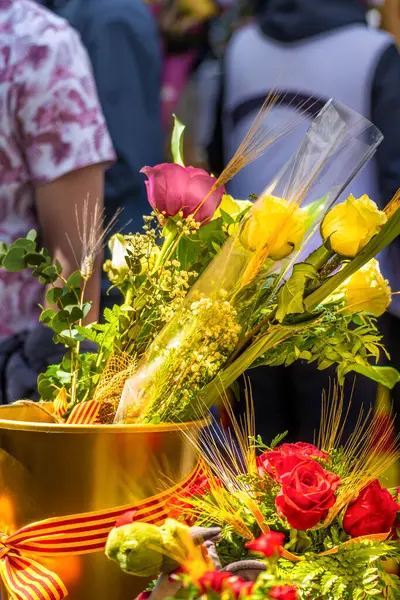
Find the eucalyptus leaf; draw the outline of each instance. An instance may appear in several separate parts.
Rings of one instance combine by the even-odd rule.
[[[185,125],[173,114],[174,120],[174,125],[172,134],[171,139],[171,151],[174,163],[184,167],[183,146],[184,135]]]
[[[67,280],[66,286],[68,289],[80,287],[82,280],[81,272],[78,270],[71,274]]]
[[[50,308],[43,310],[41,314],[40,313],[39,321],[45,324],[50,324],[52,320],[55,315],[56,314],[54,310]]]
[[[62,289],[57,287],[53,287],[48,290],[46,294],[46,299],[49,304],[52,305],[56,304],[59,299],[61,296],[63,291]]]
[[[3,259],[2,264],[3,268],[10,272],[16,272],[20,271],[26,267],[25,256],[26,253],[24,248],[20,247],[11,246],[6,254]]]
[[[26,255],[25,260],[28,267],[37,267],[45,263],[46,261],[45,257],[42,255],[38,253],[32,252],[28,252]]]
[[[29,239],[23,238],[19,238],[13,243],[13,247],[23,248],[27,252],[33,252],[36,250],[36,246],[35,242]]]

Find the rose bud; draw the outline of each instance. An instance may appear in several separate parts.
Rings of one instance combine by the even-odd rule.
[[[387,218],[384,212],[379,210],[375,202],[365,195],[358,199],[351,194],[348,199],[330,209],[322,221],[321,230],[322,236],[325,241],[329,239],[332,250],[336,253],[342,256],[351,258],[358,254],[381,228],[386,223]]]
[[[254,552],[261,554],[266,557],[270,557],[279,555],[282,553],[282,549],[285,537],[282,533],[271,531],[257,538],[246,543],[245,547]]]
[[[379,263],[376,259],[372,259],[352,275],[340,286],[340,290],[344,295],[344,300],[349,313],[357,313],[364,312],[379,317],[384,313],[390,304],[391,300],[391,288],[380,272]]]
[[[297,600],[297,590],[294,586],[286,585],[283,586],[275,586],[269,593],[269,597],[273,598],[276,600]]]
[[[361,536],[384,533],[389,532],[394,524],[399,506],[387,489],[382,488],[378,480],[375,480],[364,488],[361,491],[356,499],[350,503],[344,515],[343,522],[343,528],[351,537],[355,538]]]
[[[312,460],[303,460],[292,469],[292,471],[282,476],[282,488],[275,501],[278,513],[281,517],[285,517],[292,528],[299,530],[306,530],[312,528],[326,517],[329,509],[335,504],[336,500],[334,493],[340,484],[341,480],[337,475],[324,469],[320,464]]]
[[[183,167],[177,164],[169,163],[163,163],[153,167],[146,166],[141,171],[149,179],[145,182],[149,202],[151,207],[168,218],[182,212],[184,219],[193,214],[195,221],[205,224],[211,219],[222,200],[224,192],[223,186],[216,189],[207,197],[216,181],[214,177],[210,176],[205,170],[192,167]],[[200,205],[202,206],[196,211]]]
[[[254,206],[247,220],[244,224],[240,239],[245,248],[254,251],[270,245],[268,256],[274,260],[279,260],[287,256],[300,245],[306,231],[308,218],[305,211],[283,199],[271,195],[262,197]]]

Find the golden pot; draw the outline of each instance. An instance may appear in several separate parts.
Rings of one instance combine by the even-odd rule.
[[[195,467],[198,453],[181,431],[191,429],[191,436],[199,434],[206,422],[181,424],[141,425],[63,425],[52,423],[49,414],[35,412],[33,405],[0,406],[0,531],[9,534],[28,524],[49,518],[115,508],[145,499],[183,480]],[[102,552],[61,557],[45,557],[39,561],[60,576],[69,591],[68,599],[73,600],[132,600],[147,586],[147,581],[124,574],[115,563],[109,561]],[[3,589],[3,599],[9,597]]]

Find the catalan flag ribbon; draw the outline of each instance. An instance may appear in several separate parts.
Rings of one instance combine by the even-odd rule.
[[[69,593],[59,576],[40,564],[40,556],[58,555],[59,556],[85,554],[104,550],[108,535],[116,522],[125,512],[135,510],[135,519],[160,526],[168,516],[168,503],[172,498],[181,493],[204,473],[200,461],[190,475],[180,483],[146,500],[112,509],[107,509],[95,512],[53,518],[27,525],[11,535],[0,534],[0,576],[12,600],[61,600]]]

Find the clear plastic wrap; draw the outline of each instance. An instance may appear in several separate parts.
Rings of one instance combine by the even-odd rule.
[[[294,264],[320,244],[319,226],[324,214],[340,196],[353,178],[372,155],[382,138],[380,132],[367,120],[336,101],[331,99],[314,119],[298,151],[255,202],[243,221],[188,294],[180,310],[154,341],[132,377],[126,381],[116,416],[116,422],[148,422],[185,420],[190,417],[190,406],[198,395],[221,371],[254,321],[253,315],[267,305]]]

